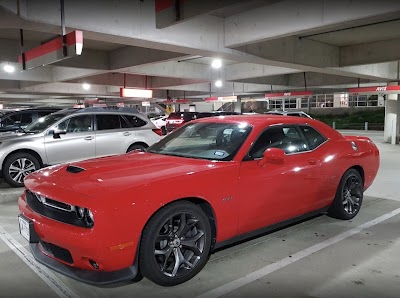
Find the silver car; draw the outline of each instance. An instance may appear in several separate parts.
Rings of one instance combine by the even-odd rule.
[[[2,176],[7,183],[15,187],[23,186],[23,181],[26,176],[40,168],[45,166],[97,157],[126,153],[133,150],[143,150],[161,139],[161,131],[155,127],[153,123],[143,115],[126,108],[115,109],[103,108],[89,108],[85,109],[66,109],[41,118],[25,128],[25,133],[0,134],[0,162]]]

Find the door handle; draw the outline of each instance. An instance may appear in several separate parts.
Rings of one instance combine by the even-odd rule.
[[[125,132],[124,131],[123,136],[129,136],[132,134],[129,132]]]
[[[316,165],[317,164],[317,160],[315,159],[309,159],[308,162],[310,165]]]
[[[83,139],[89,141],[94,139],[94,137],[92,136],[88,136]]]

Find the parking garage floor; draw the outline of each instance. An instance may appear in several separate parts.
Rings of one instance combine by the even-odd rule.
[[[400,254],[400,196],[395,192],[396,181],[400,175],[399,147],[382,143],[382,133],[344,132],[351,134],[357,133],[370,136],[378,145],[381,151],[381,168],[375,183],[365,194],[363,207],[357,217],[351,221],[340,221],[325,216],[321,216],[258,238],[218,251],[212,255],[208,264],[195,278],[184,284],[170,288],[162,288],[145,279],[137,283],[118,285],[100,288],[83,284],[53,272],[35,262],[29,252],[26,241],[18,233],[16,198],[22,190],[10,189],[4,185],[0,186],[0,296],[90,297],[94,296],[171,297],[336,297],[398,297],[400,290],[400,259],[392,257]]]

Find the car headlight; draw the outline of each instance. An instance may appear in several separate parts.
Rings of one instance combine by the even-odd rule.
[[[87,208],[83,207],[76,206],[75,208],[76,214],[78,218],[79,219],[85,222],[87,226],[92,227],[94,224],[94,217],[92,211]]]

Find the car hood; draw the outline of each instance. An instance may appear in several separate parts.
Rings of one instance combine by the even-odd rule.
[[[215,167],[222,166],[225,162],[215,162],[207,160],[193,159],[161,155],[142,152],[135,152],[117,156],[100,158],[79,162],[45,168],[29,176],[25,180],[25,184],[28,188],[33,190],[40,185],[50,185],[66,189],[89,196],[94,192],[102,191],[108,193],[114,193],[137,187],[146,187],[161,180],[172,179],[186,175],[191,175],[208,170]]]
[[[30,133],[12,132],[1,132],[0,135],[0,142],[16,140],[17,139],[29,138],[33,136],[35,134]]]

